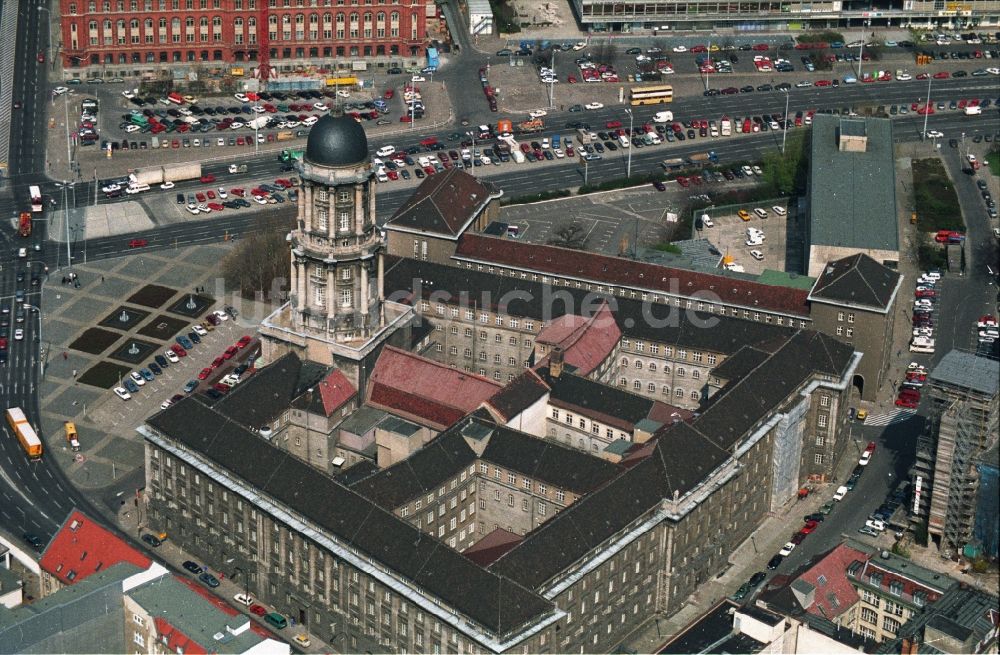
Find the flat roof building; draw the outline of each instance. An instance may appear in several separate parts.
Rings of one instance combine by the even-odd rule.
[[[807,224],[809,251],[807,275],[818,278],[828,262],[862,252],[883,265],[895,267],[899,259],[899,233],[895,192],[892,131],[890,120],[863,117],[849,118],[817,113],[814,117],[810,156],[809,217]]]

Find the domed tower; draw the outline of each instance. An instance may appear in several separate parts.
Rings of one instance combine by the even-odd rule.
[[[383,299],[383,241],[376,222],[374,173],[364,129],[352,118],[327,115],[311,128],[303,160],[296,165],[301,181],[296,227],[288,236],[291,248],[291,278],[289,284],[289,301],[262,321],[260,329],[265,364],[292,350],[305,359],[339,366],[358,389],[364,388],[367,375],[384,342],[406,345],[413,308]]]
[[[382,244],[376,224],[373,170],[365,132],[358,122],[348,117],[335,117],[328,115],[317,122],[309,133],[304,159],[296,165],[302,181],[296,229],[292,233],[291,298],[296,328],[324,331],[338,341],[354,341],[368,338],[381,322],[380,300],[382,292],[379,266]]]

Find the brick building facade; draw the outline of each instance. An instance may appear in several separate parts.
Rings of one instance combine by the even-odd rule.
[[[388,64],[416,61],[424,54],[426,27],[426,3],[421,0],[403,3],[397,0],[60,0],[62,66],[67,69],[99,66],[126,76],[186,65],[229,68],[255,68],[259,60],[260,25],[264,20],[268,22],[271,64],[279,69],[306,66],[332,68],[349,67],[351,62],[363,59]],[[262,2],[268,1],[266,17]]]

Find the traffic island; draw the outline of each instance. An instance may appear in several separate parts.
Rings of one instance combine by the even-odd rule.
[[[182,331],[188,325],[187,321],[162,315],[159,315],[137,332],[140,335],[163,341],[170,341],[177,333]]]
[[[131,368],[119,365],[112,362],[102,361],[86,371],[78,378],[79,382],[92,386],[104,389],[108,389],[120,384],[121,380],[130,373]]]
[[[89,328],[70,344],[68,348],[94,355],[99,355],[121,338],[121,335],[110,331],[98,328]]]
[[[99,326],[120,330],[126,332],[130,331],[148,317],[150,313],[145,311],[123,306],[120,306],[98,323]]]
[[[109,358],[129,363],[133,365],[137,365],[153,355],[159,346],[155,344],[147,342],[134,338],[127,338],[124,344],[118,348],[109,355]]]
[[[203,315],[215,302],[215,298],[211,296],[199,294],[187,294],[167,309],[172,313],[194,318]]]
[[[147,284],[138,291],[128,298],[128,302],[152,308],[159,308],[174,296],[178,292],[174,289],[152,284]]]

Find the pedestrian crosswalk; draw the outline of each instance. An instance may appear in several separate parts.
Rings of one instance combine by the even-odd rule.
[[[872,415],[867,418],[865,422],[865,426],[887,426],[903,422],[907,420],[916,413],[916,409],[897,408],[887,413],[876,415]]]

